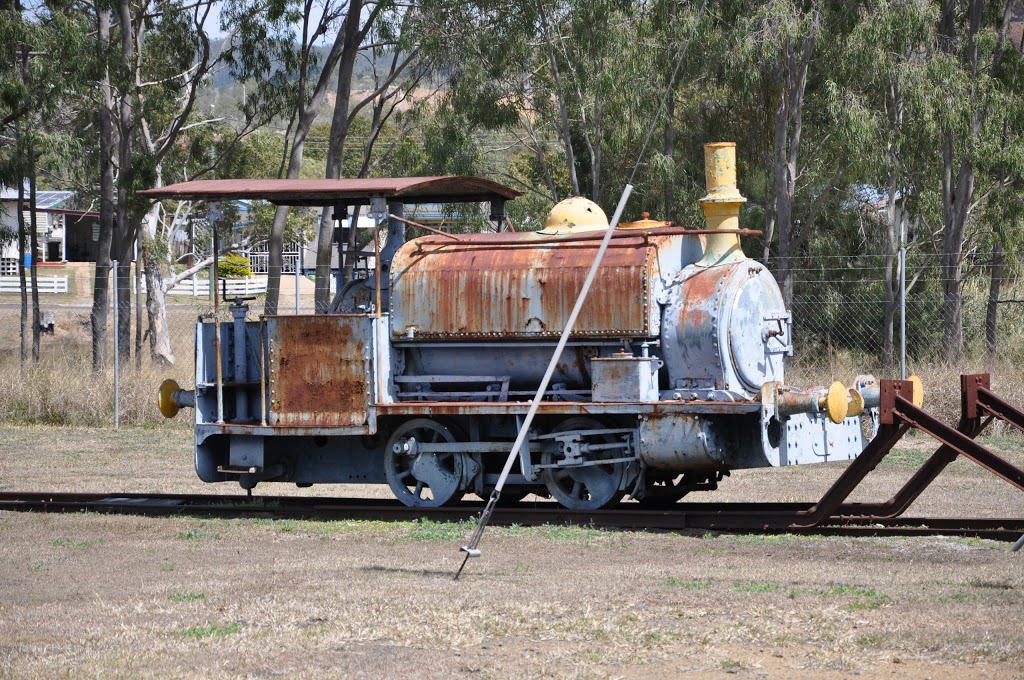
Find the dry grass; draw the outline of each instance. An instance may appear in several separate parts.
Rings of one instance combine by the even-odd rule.
[[[21,367],[19,356],[20,341],[19,310],[0,309],[0,421],[11,423],[30,423],[100,427],[112,426],[114,409],[114,377],[112,367],[96,373],[92,372],[90,319],[88,308],[66,308],[57,309],[57,324],[54,334],[41,336],[39,363],[30,361]],[[120,375],[120,419],[122,424],[140,426],[164,426],[166,422],[156,409],[156,393],[161,380],[175,374],[184,385],[190,383],[192,376],[192,340],[197,310],[190,308],[173,309],[170,318],[179,366],[166,368],[154,365],[146,356],[139,369],[134,358],[122,363]]]
[[[95,374],[75,356],[50,354],[37,364],[30,364],[23,368],[10,361],[0,363],[0,413],[4,421],[11,423],[109,427],[113,425],[114,402],[113,371],[105,371]],[[121,373],[120,422],[125,425],[185,427],[185,420],[172,425],[166,425],[156,408],[156,389],[168,373],[151,367],[145,367],[140,371],[130,369]]]
[[[1021,561],[989,543],[937,539],[881,540],[703,537],[538,529],[492,529],[483,544],[484,558],[473,562],[460,583],[452,583],[461,536],[416,537],[410,524],[234,521],[87,516],[0,516],[9,553],[1,559],[0,674],[9,677],[99,676],[212,677],[523,677],[723,677],[724,673],[804,678],[873,677],[937,678],[1014,677],[1024,642],[1014,620],[1024,602]],[[679,588],[678,581],[706,582],[701,589]]]

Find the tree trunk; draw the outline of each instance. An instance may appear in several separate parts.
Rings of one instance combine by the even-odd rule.
[[[670,160],[674,160],[675,125],[675,92],[669,92],[667,97],[665,115],[665,125],[663,133],[663,155]],[[662,219],[669,220],[673,219],[674,176],[666,173],[663,182],[664,213]]]
[[[134,275],[135,307],[135,316],[136,320],[135,329],[135,366],[137,370],[141,371],[143,333],[142,331],[142,255],[140,252],[135,265]],[[147,299],[147,308],[149,303]]]
[[[26,231],[24,219],[24,182],[19,171],[18,182],[17,211],[18,215],[18,245],[19,255],[18,268],[20,280],[21,303],[20,324],[20,364],[23,369],[29,358],[28,329],[28,289],[25,268],[26,242]]]
[[[299,177],[304,151],[304,146],[309,130],[316,118],[319,107],[325,95],[330,76],[337,64],[344,46],[344,31],[340,30],[325,61],[309,102],[305,103],[300,99],[297,104],[298,112],[295,133],[290,151],[286,177],[292,180]],[[277,314],[280,292],[280,282],[283,266],[283,237],[289,210],[285,205],[276,209],[268,246],[268,281],[264,312],[268,315]],[[304,83],[305,74],[301,76]]]
[[[30,192],[30,233],[31,255],[31,279],[32,317],[32,360],[38,363],[40,359],[40,346],[41,318],[39,302],[38,279],[38,260],[39,256],[36,196],[36,174],[34,149],[30,144],[28,152]]]
[[[802,132],[802,108],[810,61],[815,45],[816,35],[813,31],[804,39],[799,49],[789,41],[785,43],[777,64],[777,72],[781,86],[779,103],[775,116],[774,155],[774,182],[775,226],[779,239],[777,277],[787,310],[792,308],[793,289],[792,270],[793,245],[798,238],[793,229],[794,196],[796,187],[797,162]]]
[[[150,354],[155,363],[162,366],[173,365],[175,361],[170,341],[169,330],[166,312],[165,289],[162,273],[160,259],[154,249],[152,235],[146,234],[140,240],[140,260],[145,264],[145,276],[147,291],[146,301]]]
[[[146,216],[139,240],[139,256],[136,265],[136,282],[142,278],[143,266],[146,286],[147,331],[149,338],[150,356],[156,364],[162,366],[173,365],[175,361],[172,350],[166,311],[166,292],[169,288],[163,277],[164,266],[170,270],[169,257],[163,258],[156,245],[157,224],[159,218],[157,205],[154,205]],[[136,285],[137,320],[136,333],[138,337],[141,326],[141,285]],[[136,350],[136,359],[137,367],[141,362],[141,348],[137,343]],[[162,173],[158,167],[156,186],[163,186]]]
[[[349,114],[353,69],[361,41],[360,18],[363,4],[362,0],[350,0],[348,15],[338,35],[344,41],[339,61],[336,99],[333,112],[326,159],[325,177],[330,180],[340,177],[341,156],[350,125]],[[330,283],[333,242],[333,215],[335,206],[326,206],[322,212],[317,239],[316,273],[315,280],[315,313],[327,313],[330,303]],[[344,272],[350,272],[355,254],[350,248],[344,253],[338,253],[346,258],[341,264]]]
[[[103,98],[99,110],[100,215],[92,310],[91,314],[93,373],[101,371],[106,367],[108,360],[109,277],[110,273],[114,215],[114,163],[113,158],[115,146],[112,115],[113,102],[109,71],[105,71],[100,85]],[[108,9],[97,10],[99,49],[103,54],[110,48],[110,24],[111,14]]]
[[[785,93],[783,93],[781,102],[776,110],[773,173],[774,181],[775,225],[778,236],[778,249],[776,275],[783,297],[784,303],[787,309],[792,309],[793,287],[791,269],[791,241],[792,195],[789,191],[790,181],[789,175],[788,140],[789,127]]]
[[[890,178],[887,195],[888,201],[885,212],[886,248],[884,259],[883,355],[883,362],[886,377],[892,377],[895,372],[896,363],[894,343],[894,324],[897,307],[898,277],[894,275],[894,263],[898,246],[896,234],[902,234],[902,220],[896,207],[896,177]]]
[[[131,357],[131,338],[132,318],[131,295],[131,263],[133,259],[137,232],[137,223],[129,207],[131,183],[134,175],[133,160],[134,93],[133,84],[123,83],[120,94],[119,119],[117,194],[117,238],[115,244],[115,254],[118,261],[115,284],[117,292],[118,316],[118,334],[120,358],[126,363]],[[122,63],[129,68],[129,72],[134,73],[135,48],[134,37],[134,16],[129,0],[121,0],[119,7]]]
[[[952,135],[946,133],[943,146],[943,205],[944,209],[943,248],[941,267],[943,283],[943,358],[949,366],[960,366],[964,357],[964,347],[961,286],[962,269],[961,262],[963,243],[968,215],[968,205],[973,193],[974,173],[966,157],[958,163],[954,157]],[[954,183],[954,170],[959,167]]]

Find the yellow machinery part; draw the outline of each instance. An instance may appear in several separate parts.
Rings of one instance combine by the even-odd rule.
[[[175,399],[175,393],[180,390],[178,383],[172,379],[166,379],[161,384],[159,389],[158,406],[161,413],[165,418],[172,418],[178,413],[179,409]]]
[[[847,417],[853,417],[861,415],[863,413],[865,406],[865,401],[863,395],[857,390],[851,387],[848,392],[849,396],[848,410]]]
[[[912,399],[912,403],[919,408],[923,407],[923,382],[920,377],[915,374],[911,374],[907,379],[913,384]]]
[[[836,381],[830,387],[824,399],[826,412],[829,418],[833,423],[838,424],[842,423],[848,415],[849,403],[847,389],[842,382]]]

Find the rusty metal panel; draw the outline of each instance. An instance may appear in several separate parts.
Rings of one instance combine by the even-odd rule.
[[[360,426],[367,422],[368,405],[371,400],[372,381],[368,349],[373,318],[365,315],[316,315],[312,316],[280,316],[267,318],[267,327],[269,359],[269,424],[273,426],[306,427],[339,427]]]
[[[538,238],[535,234],[461,235],[458,243],[432,236],[406,244],[396,255],[392,267],[391,293],[393,337],[407,336],[412,326],[413,337],[441,339],[532,338],[559,337],[567,322],[598,249],[598,242],[532,243]],[[573,337],[639,337],[657,335],[651,282],[658,272],[657,241],[638,237],[634,239],[619,239],[610,245],[573,332]]]

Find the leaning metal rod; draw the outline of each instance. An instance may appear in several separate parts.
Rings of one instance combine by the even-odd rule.
[[[466,555],[454,578],[458,579],[470,557],[480,557],[478,546],[510,471],[527,437],[529,429],[550,381],[576,321],[581,311],[602,260],[633,188],[631,184],[626,184],[612,219],[558,343],[535,395],[502,471],[468,545],[461,548]]]

